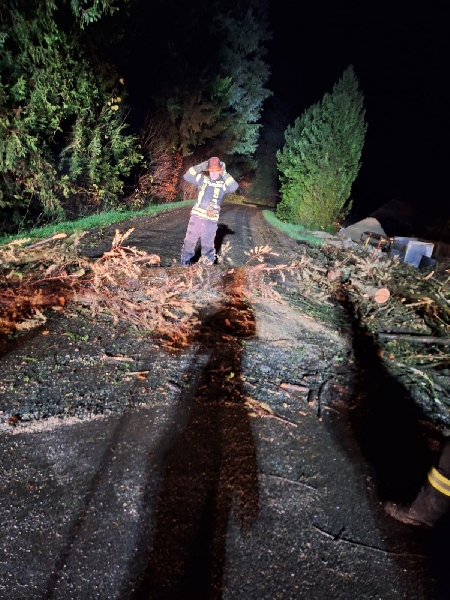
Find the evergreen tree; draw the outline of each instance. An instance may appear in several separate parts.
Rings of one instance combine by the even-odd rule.
[[[16,3],[16,7],[3,12],[0,33],[0,204],[3,214],[18,225],[26,212],[34,220],[38,213],[48,218],[64,218],[63,204],[71,200],[71,206],[78,212],[88,206],[100,209],[115,205],[120,198],[124,179],[140,159],[135,147],[135,139],[124,132],[123,87],[116,74],[87,59],[76,35],[67,33],[55,20],[56,6],[49,0],[37,0],[30,3]]]
[[[345,215],[351,205],[350,197],[352,185],[358,174],[361,164],[360,160],[366,132],[365,113],[363,106],[363,94],[358,88],[358,83],[352,66],[349,66],[334,87],[332,93],[327,93],[320,102],[309,107],[285,132],[285,146],[277,152],[277,160],[281,183],[281,201],[277,208],[277,216],[281,219],[315,228],[323,228],[332,226]]]
[[[167,120],[171,126],[162,133],[167,137],[167,146],[173,152],[187,156],[199,150],[227,155],[238,154],[251,158],[256,149],[259,133],[259,123],[263,102],[271,94],[265,87],[270,73],[264,58],[266,51],[263,44],[269,39],[266,15],[267,0],[212,0],[207,3],[184,3],[175,1],[169,4],[159,3],[153,19],[154,39],[148,42],[148,31],[139,45],[139,53],[146,52],[149,57],[151,73],[149,77],[154,84],[150,89],[151,112],[157,120]]]
[[[216,20],[218,25],[218,33],[221,44],[219,49],[220,71],[224,77],[231,78],[231,86],[229,91],[227,113],[229,117],[229,125],[222,136],[224,149],[227,154],[238,154],[248,158],[253,156],[257,148],[260,124],[259,124],[263,103],[272,93],[264,87],[270,77],[270,70],[264,58],[267,52],[264,43],[270,39],[267,18],[267,2],[263,0],[252,0],[248,2],[238,1],[233,11],[226,14],[219,14]]]
[[[195,149],[218,137],[229,125],[229,116],[226,111],[228,103],[227,99],[230,94],[231,78],[227,78],[216,75],[212,80],[204,71],[197,80],[196,85],[183,90],[179,90],[177,96],[169,98],[166,105],[170,124],[165,130],[164,134],[173,149],[180,153],[184,157],[191,155]]]

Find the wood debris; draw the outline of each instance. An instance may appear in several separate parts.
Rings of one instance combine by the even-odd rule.
[[[450,271],[448,266],[438,262],[430,272],[416,269],[371,247],[343,248],[325,244],[321,249],[300,247],[296,260],[288,264],[267,264],[267,256],[276,256],[268,246],[259,246],[249,253],[246,265],[228,271],[245,269],[246,281],[239,294],[251,300],[254,295],[280,302],[286,301],[284,284],[288,281],[295,291],[298,307],[312,319],[345,321],[344,301],[352,305],[363,327],[377,339],[382,359],[390,362],[397,377],[410,388],[427,395],[431,404],[446,406],[450,424],[450,360],[448,342],[450,335]],[[229,300],[229,291],[224,284],[227,276],[226,270],[198,264],[188,269],[177,267],[159,268],[159,257],[125,245],[133,230],[122,233],[117,230],[110,250],[97,260],[89,260],[78,255],[78,245],[84,233],[56,235],[36,243],[23,239],[0,246],[0,331],[5,333],[41,326],[46,322],[46,309],[63,311],[75,303],[95,319],[101,315],[115,322],[124,321],[137,327],[141,333],[151,335],[169,347],[180,347],[189,344],[200,324],[202,312]],[[424,352],[418,353],[418,342],[426,345]],[[420,374],[426,372],[427,380]]]
[[[297,424],[287,419],[280,416],[273,412],[269,405],[263,402],[260,402],[254,399],[247,395],[245,399],[245,405],[252,411],[249,416],[256,416],[272,418],[297,428],[298,426]]]
[[[434,265],[432,271],[417,269],[379,250],[364,246],[348,249],[325,244],[320,251],[306,248],[301,267],[296,273],[299,306],[309,314],[326,321],[335,318],[339,323],[349,322],[345,306],[350,306],[367,333],[372,334],[380,349],[380,356],[386,363],[391,373],[408,389],[415,400],[422,406],[427,405],[429,413],[436,409],[436,419],[450,424],[450,281],[448,264],[440,263]],[[418,352],[418,343],[426,345],[423,352]],[[320,271],[316,266],[322,266],[327,272]],[[426,369],[427,379],[422,375]]]
[[[133,358],[121,355],[113,356],[105,354],[101,354],[99,358],[102,362],[108,362],[112,363],[119,362],[134,362]]]
[[[304,386],[301,386],[296,384],[284,383],[284,382],[280,384],[281,388],[286,390],[303,393],[307,393],[309,392],[309,388]]]

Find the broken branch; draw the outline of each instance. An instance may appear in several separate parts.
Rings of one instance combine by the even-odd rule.
[[[450,338],[446,338],[435,336],[425,336],[409,334],[403,334],[385,333],[381,332],[376,334],[382,339],[395,340],[426,344],[431,343],[441,345],[446,345],[450,344]]]
[[[52,242],[53,241],[67,237],[67,234],[61,232],[50,237],[31,244],[25,248],[30,249],[39,247]]]

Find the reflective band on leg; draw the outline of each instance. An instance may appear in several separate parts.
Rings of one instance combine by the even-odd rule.
[[[428,474],[428,480],[431,485],[437,490],[441,493],[445,495],[450,497],[450,480],[446,478],[438,471],[433,467]]]

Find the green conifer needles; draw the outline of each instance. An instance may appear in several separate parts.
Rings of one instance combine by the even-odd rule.
[[[90,59],[76,32],[67,34],[56,22],[57,11],[52,2],[30,2],[26,9],[5,11],[0,21],[0,206],[5,225],[12,229],[23,223],[26,214],[34,225],[37,214],[46,220],[66,218],[67,207],[75,215],[90,210],[112,209],[119,204],[125,179],[141,158],[134,136],[128,134],[124,120],[125,110],[122,105],[125,90],[112,69]]]
[[[305,225],[310,228],[330,228],[347,213],[351,206],[350,196],[352,185],[356,178],[361,165],[360,160],[367,127],[363,105],[363,95],[359,90],[353,67],[349,65],[342,77],[334,86],[332,93],[326,93],[321,101],[311,106],[285,130],[285,146],[277,152],[277,162],[280,173],[281,189],[281,201],[277,209],[277,215],[281,220]]]

